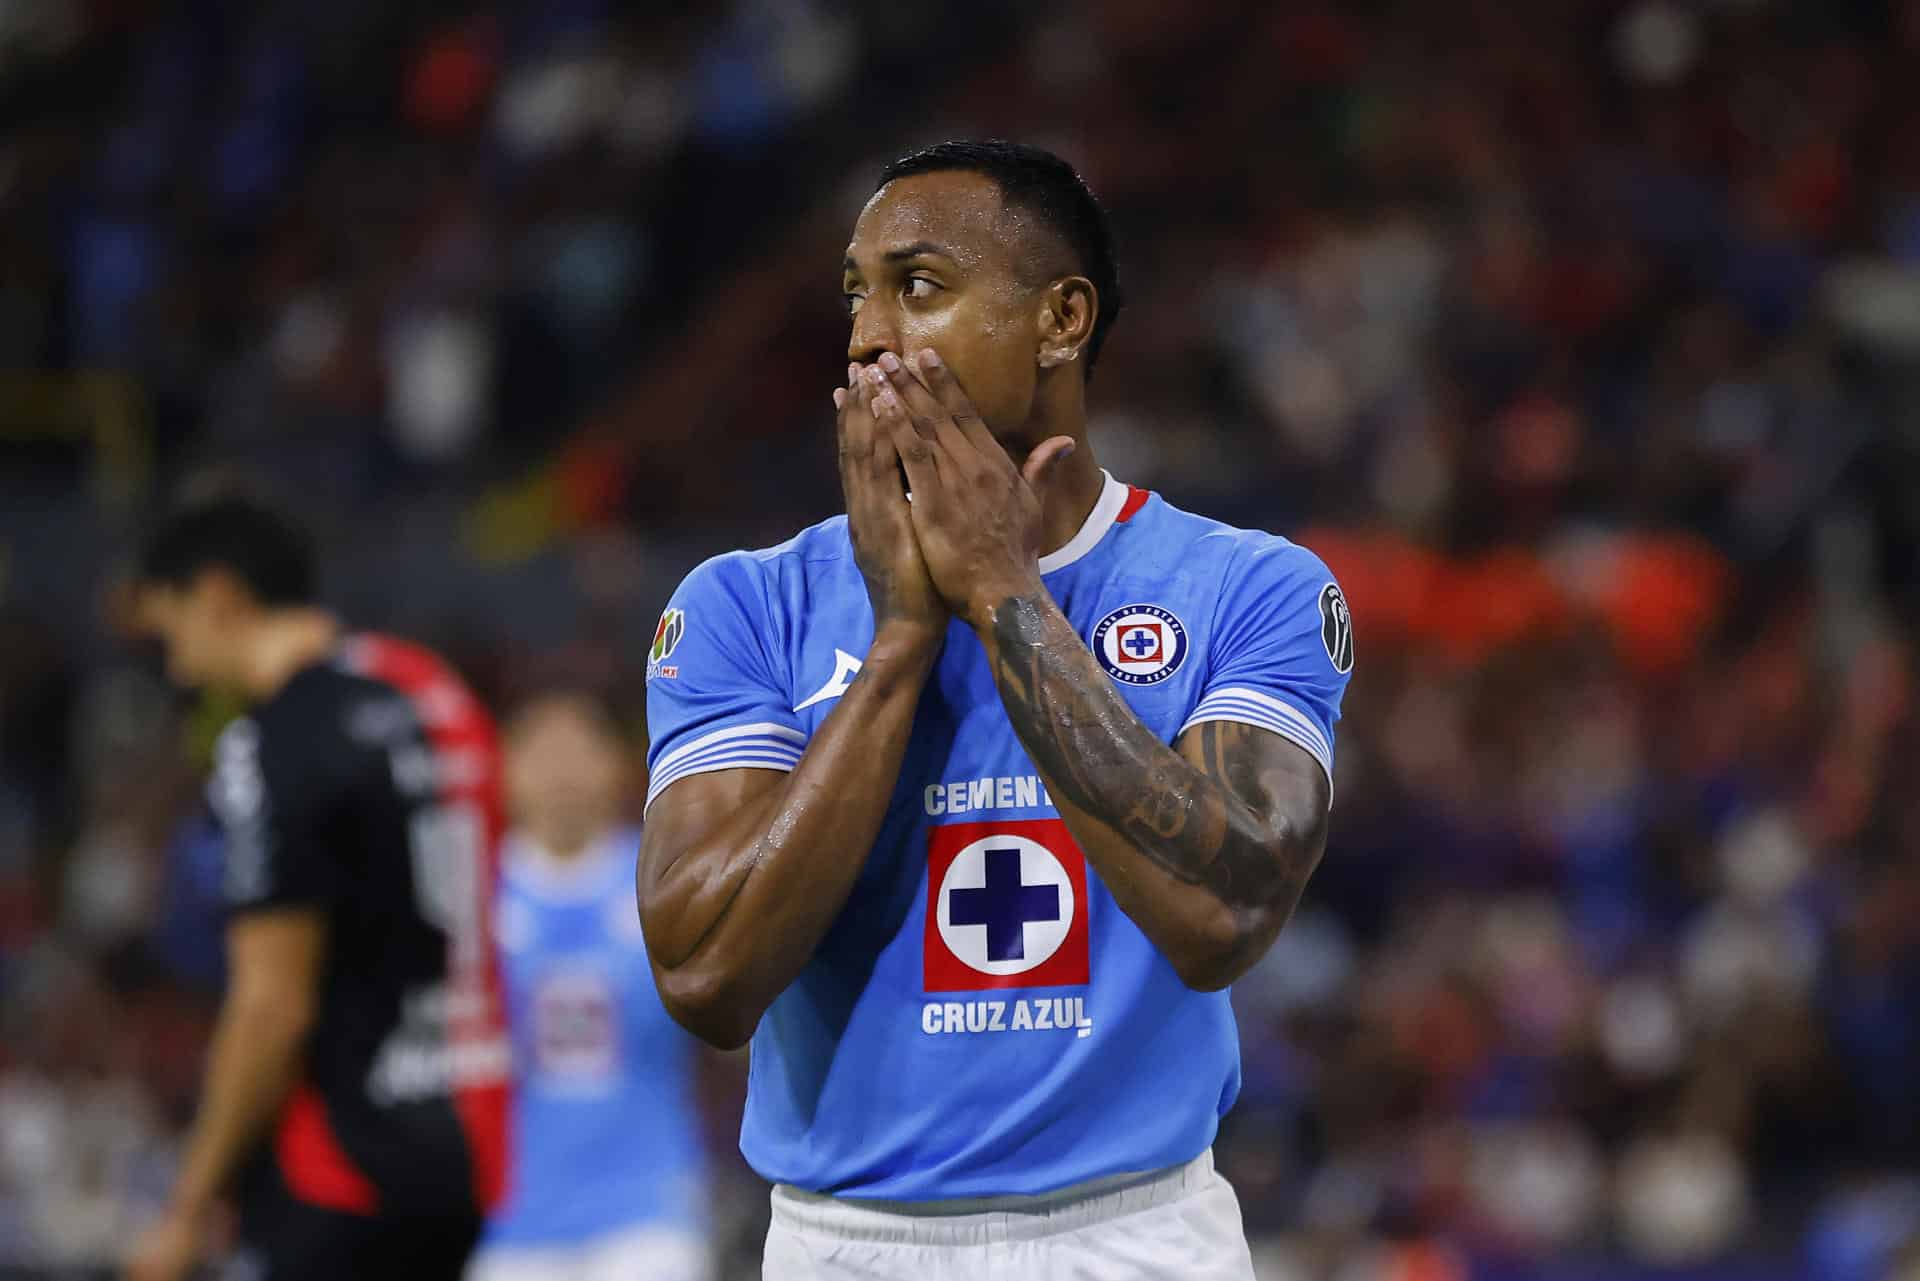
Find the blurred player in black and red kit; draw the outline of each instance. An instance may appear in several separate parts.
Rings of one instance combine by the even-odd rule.
[[[167,1213],[135,1245],[126,1268],[128,1281],[175,1281],[190,1274],[207,1250],[217,1203],[230,1192],[238,1202],[241,1243],[261,1281],[432,1281],[457,1278],[503,1182],[507,1067],[497,976],[488,931],[503,815],[495,728],[485,710],[437,656],[399,640],[350,632],[316,603],[313,558],[305,537],[281,514],[243,497],[219,496],[183,508],[154,534],[141,567],[140,617],[165,648],[170,676],[180,684],[238,689],[254,706],[219,736],[207,795],[226,835],[229,983],[209,1053],[203,1096]]]

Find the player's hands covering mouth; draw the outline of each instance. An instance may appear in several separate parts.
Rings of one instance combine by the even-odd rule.
[[[944,636],[950,613],[935,588],[919,546],[900,476],[900,462],[891,433],[880,426],[873,413],[873,398],[880,385],[865,375],[875,367],[849,364],[847,387],[834,390],[833,398],[838,414],[839,461],[854,555],[867,586],[877,632],[890,626],[907,628],[922,641],[937,643]]]
[[[916,372],[889,352],[860,373],[868,382],[873,419],[905,469],[914,500],[908,506],[911,528],[932,583],[948,609],[976,627],[985,624],[1000,601],[1042,590],[1038,563],[1044,526],[1041,490],[1054,468],[1076,447],[1069,436],[1053,436],[1035,448],[1022,467],[1015,467],[935,350],[919,352]]]

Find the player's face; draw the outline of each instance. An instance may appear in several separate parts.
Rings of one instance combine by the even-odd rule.
[[[596,838],[617,816],[624,761],[623,749],[591,709],[572,700],[557,697],[525,710],[508,743],[506,779],[514,820],[547,844],[572,848]]]
[[[1038,374],[1039,328],[1044,312],[1040,289],[1023,280],[1016,255],[1023,237],[1019,213],[1005,210],[993,180],[971,172],[938,172],[899,179],[884,186],[868,202],[857,222],[843,268],[843,292],[851,313],[848,360],[870,363],[889,350],[908,364],[921,349],[935,347],[996,436],[1010,443],[1019,441],[1032,410]]]
[[[233,621],[227,586],[216,573],[202,573],[185,587],[153,583],[142,590],[139,606],[140,629],[158,641],[163,648],[169,680],[188,689],[230,682],[236,677],[232,669]]]

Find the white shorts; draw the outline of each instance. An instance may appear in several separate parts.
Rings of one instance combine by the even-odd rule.
[[[650,1226],[610,1233],[569,1246],[541,1247],[484,1246],[468,1264],[464,1281],[711,1281],[712,1261],[708,1245],[700,1236],[680,1230]]]
[[[1210,1150],[1184,1165],[1128,1181],[1102,1180],[1044,1196],[957,1202],[875,1204],[817,1195],[776,1184],[772,1194],[772,1219],[764,1256],[763,1281],[1254,1281],[1252,1264],[1235,1193],[1214,1168]]]

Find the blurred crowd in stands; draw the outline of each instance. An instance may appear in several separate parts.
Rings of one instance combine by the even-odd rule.
[[[554,677],[594,682],[639,725],[641,657],[666,591],[704,553],[774,541],[836,510],[829,396],[844,363],[836,271],[848,226],[884,158],[943,136],[1016,136],[1075,159],[1115,214],[1129,304],[1093,380],[1094,448],[1111,472],[1199,511],[1308,542],[1343,579],[1359,637],[1326,863],[1270,958],[1239,986],[1246,1089],[1219,1142],[1268,1281],[1451,1281],[1473,1277],[1920,1278],[1920,713],[1914,693],[1920,499],[1920,2],[1905,0],[1541,0],[1533,5],[1122,0],[661,4],[558,0],[491,10],[433,0],[18,0],[0,10],[0,1272],[102,1265],[162,1196],[219,977],[216,840],[196,805],[201,752],[232,705],[173,697],[125,634],[113,576],[144,511],[213,468],[264,477],[316,525],[349,616],[441,645],[497,700]],[[733,1157],[719,1197],[723,1252],[748,1276],[764,1193]],[[711,1093],[717,1147],[727,1148],[738,1074],[722,1062]]]

